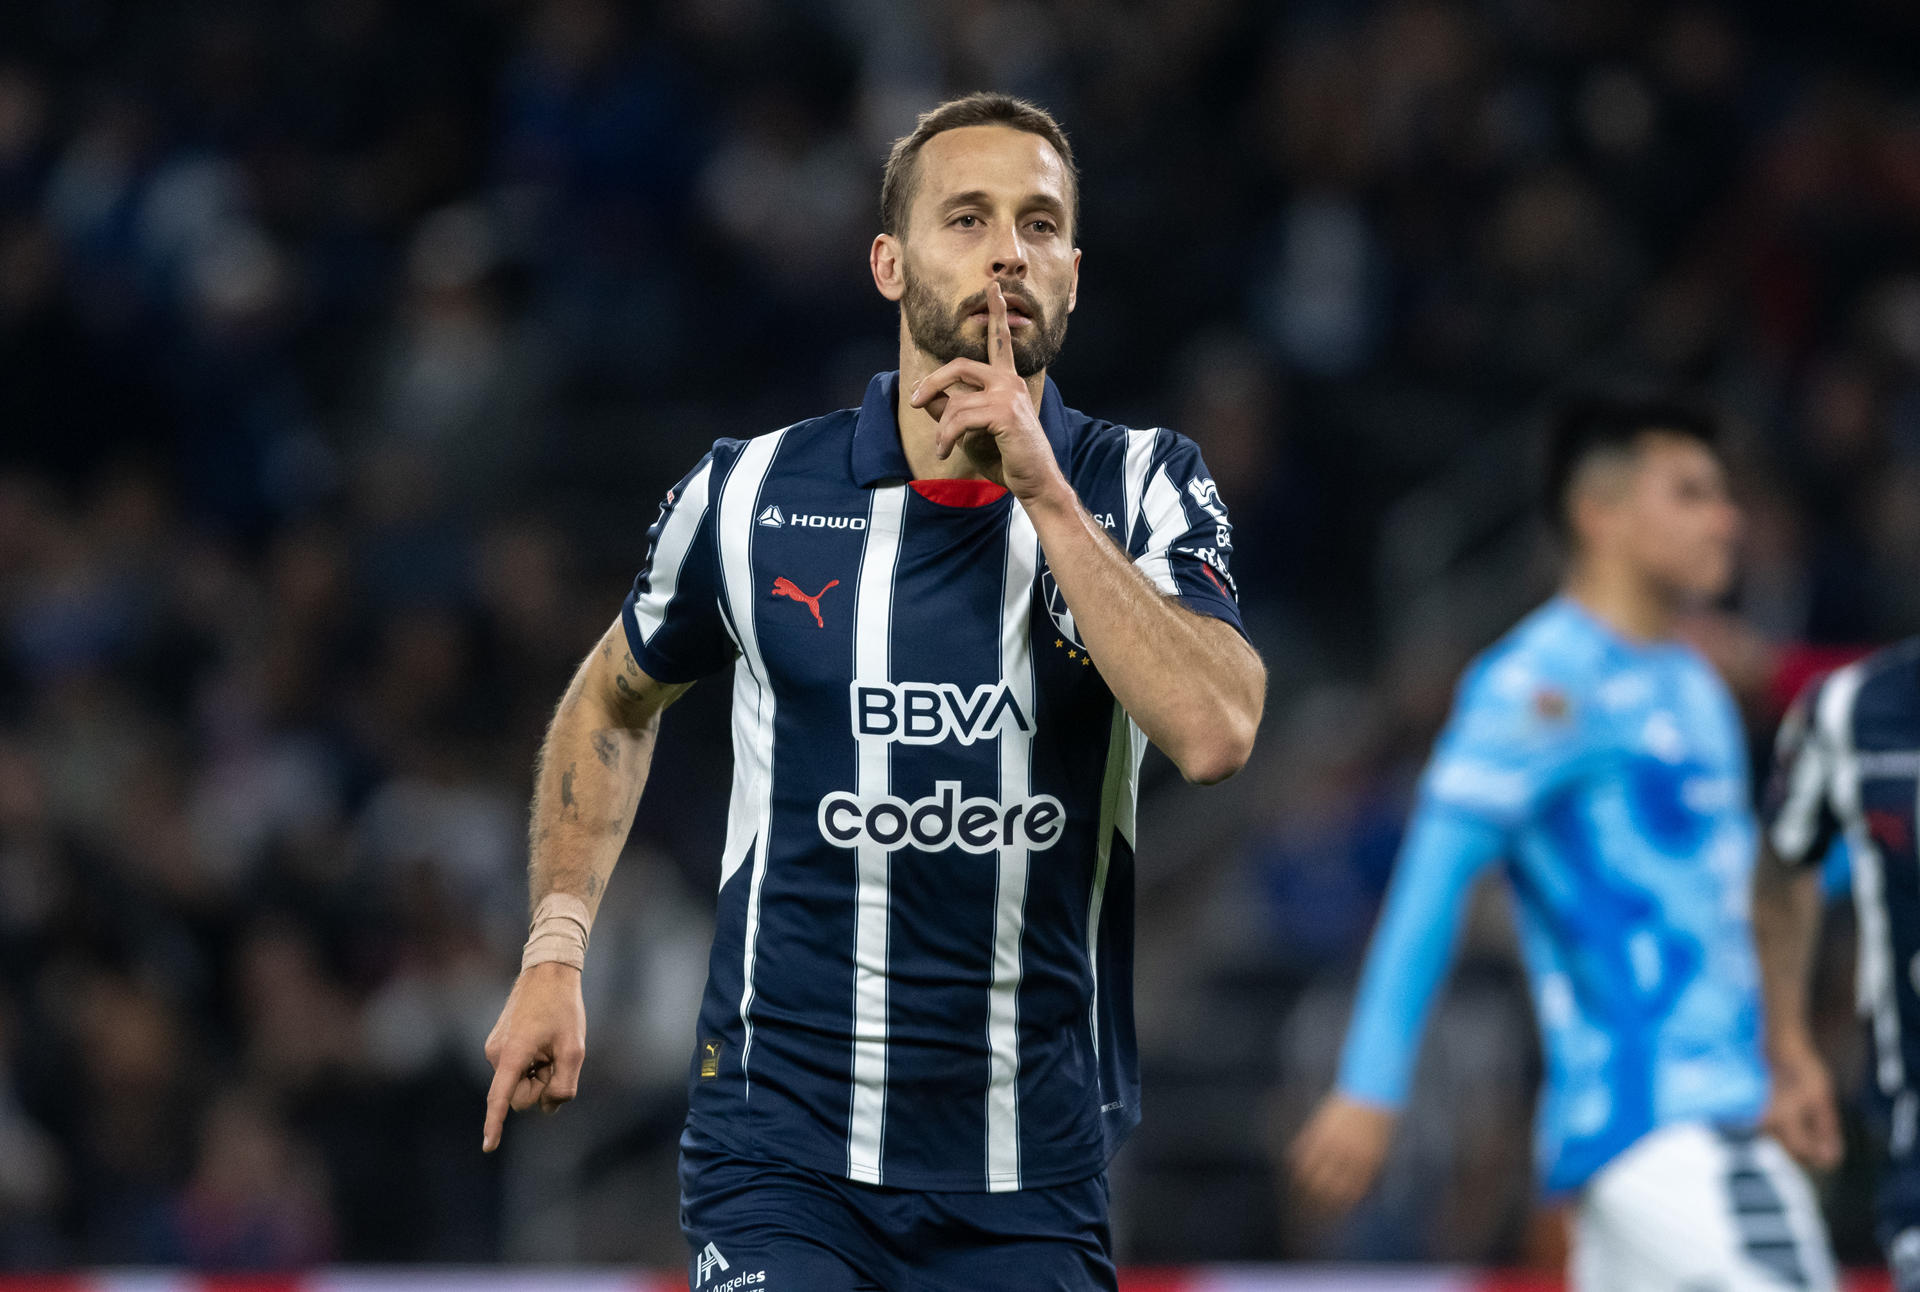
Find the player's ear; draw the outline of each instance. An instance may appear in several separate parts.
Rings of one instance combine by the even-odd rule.
[[[1617,527],[1622,509],[1618,499],[1590,485],[1584,488],[1576,488],[1568,500],[1569,528],[1575,547],[1585,552],[1610,546],[1613,530]]]
[[[877,289],[884,298],[897,303],[905,293],[904,268],[904,250],[899,239],[892,235],[884,233],[876,236],[870,250],[870,266]]]
[[[1076,247],[1073,252],[1072,271],[1066,308],[1069,314],[1073,311],[1077,303],[1077,293],[1082,253],[1081,249]]]

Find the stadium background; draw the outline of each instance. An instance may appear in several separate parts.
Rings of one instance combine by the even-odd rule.
[[[1738,597],[1692,629],[1734,681],[1761,749],[1794,682],[1825,662],[1920,627],[1920,10],[1894,0],[1724,5],[1578,0],[1351,3],[663,0],[288,0],[284,3],[11,0],[0,23],[0,1268],[587,1263],[670,1270],[680,1263],[671,1165],[726,796],[724,687],[698,688],[674,715],[588,966],[591,1051],[581,1099],[557,1119],[515,1120],[497,1158],[477,1153],[486,1035],[510,980],[524,926],[523,825],[533,747],[573,664],[617,610],[660,494],[711,442],[849,403],[893,354],[893,320],[863,267],[885,145],[943,93],[989,85],[1032,96],[1062,116],[1084,167],[1085,287],[1057,378],[1072,404],[1199,439],[1237,520],[1236,573],[1275,687],[1256,760],[1225,788],[1194,792],[1157,761],[1145,785],[1140,984],[1147,1123],[1114,1169],[1120,1254],[1131,1264],[1353,1260],[1555,1268],[1558,1228],[1529,1200],[1526,1117],[1537,1064],[1500,898],[1480,901],[1384,1188],[1347,1224],[1322,1226],[1290,1203],[1277,1154],[1325,1084],[1413,778],[1460,665],[1551,585],[1530,498],[1530,435],[1553,392],[1590,379],[1680,383],[1728,411],[1750,529]],[[1820,1029],[1844,1087],[1857,1082],[1847,912],[1836,907],[1818,988]],[[1825,1192],[1842,1255],[1873,1260],[1857,1150]]]

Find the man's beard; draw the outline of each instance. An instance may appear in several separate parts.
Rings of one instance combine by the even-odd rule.
[[[963,357],[988,362],[986,331],[976,338],[966,335],[968,317],[988,310],[986,291],[975,294],[950,312],[926,283],[909,271],[905,275],[905,291],[902,301],[903,316],[913,344],[942,364]],[[1031,325],[1017,330],[1010,328],[1016,370],[1022,378],[1030,378],[1052,365],[1062,348],[1069,314],[1063,308],[1054,319],[1040,300],[1027,290],[1016,286],[1013,290],[1022,298]]]

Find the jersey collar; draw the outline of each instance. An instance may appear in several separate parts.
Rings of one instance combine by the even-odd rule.
[[[851,447],[851,469],[856,484],[869,488],[884,480],[910,478],[912,473],[900,441],[895,413],[898,370],[875,375],[869,383],[856,419]],[[1041,424],[1063,472],[1068,468],[1068,412],[1051,376],[1045,382],[1038,412]]]

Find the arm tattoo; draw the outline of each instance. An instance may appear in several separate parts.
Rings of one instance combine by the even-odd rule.
[[[602,766],[610,771],[617,770],[620,759],[620,746],[613,732],[606,729],[599,729],[591,732],[590,741],[595,754]]]

